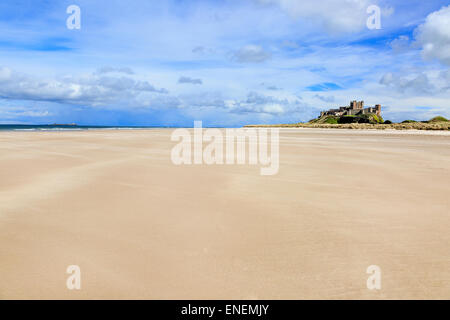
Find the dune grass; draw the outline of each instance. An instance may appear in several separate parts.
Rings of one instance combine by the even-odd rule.
[[[247,125],[244,127],[270,127],[293,128],[327,128],[350,129],[373,129],[384,130],[388,129],[401,130],[450,130],[450,121],[443,117],[439,116],[431,119],[429,121],[419,122],[412,120],[407,120],[400,123],[337,123],[339,120],[335,117],[325,117],[321,119],[314,119],[307,123],[280,124],[268,125]]]

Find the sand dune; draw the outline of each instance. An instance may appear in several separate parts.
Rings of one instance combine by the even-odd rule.
[[[210,165],[174,166],[169,155],[175,143],[170,141],[171,129],[133,131],[19,132],[0,132],[0,299],[26,299],[142,298],[149,299],[302,299],[306,298],[357,299],[446,299],[450,298],[450,207],[449,192],[450,170],[450,135],[313,129],[281,129],[279,174],[272,176],[260,176],[258,166],[242,165]],[[368,290],[366,268],[370,265],[379,265],[382,271],[382,290]],[[68,290],[66,268],[70,265],[80,265],[82,277],[82,290]]]

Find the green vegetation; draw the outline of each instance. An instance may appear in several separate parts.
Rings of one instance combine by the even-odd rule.
[[[381,115],[379,116],[375,114],[374,113],[373,118],[377,123],[384,123],[384,120]]]
[[[339,117],[331,116],[323,116],[325,117],[310,120],[308,123],[313,124],[338,124],[338,121]]]
[[[444,117],[440,116],[437,116],[433,118],[428,121],[428,122],[432,123],[437,122],[445,122],[450,121]]]
[[[383,118],[380,116],[379,116],[376,114],[368,113],[370,114],[364,114],[360,116],[361,120],[357,123],[364,123],[379,124],[384,122]]]
[[[244,127],[291,127],[295,128],[299,127],[308,128],[328,128],[351,129],[373,129],[384,130],[388,129],[401,130],[408,130],[412,129],[417,130],[446,130],[450,131],[450,121],[441,116],[434,117],[428,121],[424,121],[406,120],[400,123],[394,123],[389,120],[384,121],[382,117],[370,112],[369,114],[357,115],[335,116],[329,115],[310,120],[308,123],[277,124],[275,125],[248,125]]]
[[[285,124],[263,125],[248,125],[244,127],[275,127],[298,128],[300,127],[305,128],[322,128],[345,129],[373,129],[384,130],[388,129],[393,130],[443,130],[450,131],[450,121],[439,121],[441,122],[427,123],[422,122],[402,123],[394,123],[390,124],[386,123],[379,124],[361,123],[336,124],[322,123],[314,122],[316,123],[299,123]]]
[[[325,123],[332,124],[336,124],[338,123],[338,119],[337,119],[334,117],[328,117],[325,121]]]
[[[308,123],[311,124],[343,124],[360,123],[377,124],[381,124],[385,122],[382,117],[377,115],[373,113],[368,113],[370,114],[355,115],[333,116],[325,116],[310,120]]]
[[[372,113],[368,113],[370,114],[356,115],[348,115],[342,116],[338,118],[338,122],[339,124],[360,123],[379,124],[384,122],[382,118],[382,117]]]

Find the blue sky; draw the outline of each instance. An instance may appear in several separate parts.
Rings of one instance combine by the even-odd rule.
[[[450,116],[450,1],[316,0],[188,0],[159,1],[79,0],[63,1],[3,0],[0,5],[0,123],[75,123],[89,125],[143,125],[192,126],[194,120],[202,120],[206,126],[238,126],[249,123],[281,123],[306,121],[317,116],[320,110],[345,105],[352,99],[365,100],[366,105],[382,104],[384,118],[396,121],[406,119],[427,119],[437,115]],[[81,8],[81,29],[68,30],[66,8],[75,4]],[[369,29],[365,23],[371,15],[366,9],[374,4],[381,9],[381,29]]]

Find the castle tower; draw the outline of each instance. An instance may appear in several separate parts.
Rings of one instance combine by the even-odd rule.
[[[360,110],[364,108],[364,101],[360,101],[356,102],[355,100],[355,109],[356,109]]]
[[[381,116],[381,105],[377,104],[378,105],[375,105],[376,114],[379,116]]]
[[[357,101],[355,100],[350,102],[350,109],[355,110],[360,110],[364,108],[364,101]]]

